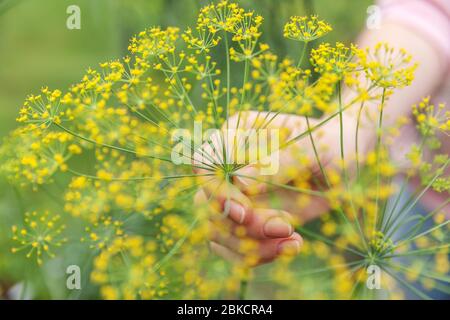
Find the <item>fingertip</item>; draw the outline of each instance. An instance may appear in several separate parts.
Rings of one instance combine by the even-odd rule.
[[[246,220],[247,215],[247,211],[245,207],[241,204],[233,200],[225,200],[223,203],[223,212],[226,217],[228,217],[235,222],[239,224],[243,224]]]
[[[265,223],[263,227],[263,232],[266,237],[271,238],[283,238],[290,237],[293,233],[293,228],[291,224],[280,216],[274,216],[276,217],[269,218]]]
[[[300,245],[300,247],[303,246],[303,239],[301,235],[299,233],[295,232],[291,235],[290,239],[293,239],[299,241]]]
[[[281,241],[278,245],[277,252],[278,255],[283,255],[294,256],[298,254],[299,254],[301,246],[301,241],[295,237],[293,239],[292,237],[289,239]]]

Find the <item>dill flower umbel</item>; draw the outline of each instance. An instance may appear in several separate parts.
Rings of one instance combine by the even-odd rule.
[[[26,100],[23,106],[20,110],[18,119],[16,120],[21,123],[24,122],[30,123],[34,127],[46,128],[54,122],[58,123],[63,119],[70,117],[70,110],[67,114],[63,111],[60,112],[60,105],[62,92],[57,89],[52,91],[47,88],[49,87],[43,87],[40,94],[36,95],[30,95]]]
[[[52,251],[52,249],[62,246],[67,240],[62,237],[62,233],[66,226],[60,223],[61,216],[57,215],[52,215],[47,211],[41,214],[35,211],[26,213],[25,212],[24,227],[12,226],[13,240],[17,242],[19,246],[13,248],[10,250],[14,253],[24,250],[28,250],[25,257],[30,258],[36,255],[36,260],[39,266],[43,263],[43,256],[46,255],[53,258],[55,255]]]
[[[332,73],[337,75],[341,78],[344,74],[348,74],[353,72],[357,66],[357,62],[352,61],[354,53],[353,52],[357,49],[353,44],[351,48],[346,47],[343,43],[337,43],[333,48],[330,44],[326,43],[319,45],[318,49],[313,49],[311,53],[311,62],[314,67],[314,71],[318,72],[322,74],[327,73]]]
[[[332,31],[332,27],[324,21],[319,19],[318,16],[305,17],[299,16],[292,16],[284,28],[284,37],[292,40],[305,42],[309,42],[322,37],[331,31]]]
[[[14,130],[10,135],[0,151],[0,155],[4,160],[0,167],[10,181],[20,185],[25,186],[31,184],[35,190],[41,185],[51,182],[52,177],[58,172],[64,172],[68,169],[67,160],[74,155],[78,155],[83,151],[78,142],[74,141],[74,137],[64,132],[41,131],[28,126]],[[10,158],[7,154],[14,154],[16,158]]]
[[[370,48],[366,49],[366,53],[362,54],[360,50],[358,56],[361,60],[361,65],[365,68],[368,79],[375,83],[380,87],[385,89],[390,88],[401,88],[410,84],[414,77],[414,71],[417,66],[416,64],[412,65],[411,63],[412,57],[403,49],[397,49],[390,46],[386,43],[379,43],[372,49]]]

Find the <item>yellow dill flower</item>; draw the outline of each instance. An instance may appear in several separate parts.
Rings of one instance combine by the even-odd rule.
[[[359,62],[364,69],[368,79],[378,86],[385,89],[394,88],[401,88],[409,85],[414,78],[414,72],[417,66],[418,65],[411,64],[412,57],[403,49],[396,49],[385,43],[379,43],[373,48],[366,48],[365,53],[360,50],[356,51],[355,52],[359,59]]]
[[[203,7],[200,12],[197,22],[197,28],[207,27],[211,33],[215,33],[218,31],[222,31],[231,32],[234,28],[237,23],[241,20],[244,13],[244,10],[234,3],[230,3],[227,1],[221,1],[215,5],[213,4]]]
[[[450,112],[445,110],[445,104],[440,104],[436,106],[430,103],[430,97],[425,97],[419,104],[412,107],[413,114],[416,119],[418,129],[422,135],[428,137],[433,138],[438,131],[446,135],[450,135],[450,127],[448,126],[450,119]],[[433,141],[433,143],[438,143],[437,141]]]
[[[46,87],[42,87],[40,95],[32,95],[28,96],[19,112],[19,116],[16,120],[20,123],[29,123],[35,128],[45,129],[55,123],[57,124],[72,119],[69,112],[68,114],[61,106],[61,90],[50,90]]]
[[[72,155],[69,150],[71,145],[80,151],[78,144],[73,143],[74,137],[65,132],[54,132],[46,130],[43,131],[37,128],[28,126],[13,131],[0,149],[0,155],[3,154],[3,163],[0,167],[4,174],[10,179],[11,183],[22,186],[32,185],[35,190],[40,185],[51,182],[51,177],[59,171],[57,170],[65,171],[69,168],[66,163]]]
[[[18,243],[18,247],[14,247],[10,250],[14,253],[24,250],[28,250],[26,254],[27,259],[36,256],[36,260],[39,266],[43,263],[43,258],[44,254],[50,257],[54,257],[55,255],[52,251],[52,249],[62,246],[67,240],[61,237],[62,233],[66,226],[60,223],[61,216],[57,215],[52,215],[47,211],[41,214],[35,211],[25,213],[24,225],[23,227],[13,226],[12,231],[13,234],[12,239]]]
[[[374,232],[371,241],[370,242],[371,249],[374,254],[379,253],[383,253],[383,254],[387,253],[392,252],[393,248],[394,245],[392,240],[386,237],[384,233],[380,231]]]
[[[165,30],[158,27],[153,27],[141,32],[135,37],[133,37],[130,44],[128,48],[132,54],[136,54],[140,56],[145,59],[145,58],[163,55],[169,52],[173,52],[175,48],[175,42],[179,36],[179,29],[174,27],[170,27]]]
[[[115,240],[116,241],[121,237],[127,237],[123,230],[123,221],[115,220],[111,217],[101,217],[99,220],[86,227],[85,230],[87,236],[81,238],[81,242],[86,242],[90,244],[89,246],[92,250],[93,248],[102,249],[109,248]]]
[[[320,44],[319,47],[311,51],[311,62],[314,68],[313,70],[322,74],[327,73],[331,73],[337,75],[341,80],[346,74],[354,72],[358,65],[353,59],[356,48],[353,44],[351,47],[346,47],[343,43],[337,42],[334,47],[327,43]]]
[[[331,31],[332,31],[332,27],[324,21],[319,19],[318,16],[312,16],[308,17],[304,16],[291,16],[289,22],[284,25],[284,37],[292,40],[305,42],[309,42],[324,36]]]

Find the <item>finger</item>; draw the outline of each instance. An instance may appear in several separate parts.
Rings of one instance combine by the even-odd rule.
[[[262,239],[285,238],[291,236],[294,230],[292,223],[292,218],[290,214],[282,210],[268,209],[254,209],[252,211],[242,225],[245,230],[245,235],[251,238],[258,239]],[[233,228],[236,229],[237,225]],[[234,229],[233,232],[237,232]]]
[[[251,208],[251,202],[246,195],[241,192],[238,187],[234,185],[230,182],[223,180],[219,178],[215,178],[215,180],[211,183],[206,184],[202,185],[205,192],[208,197],[217,198],[223,207],[223,202],[227,200],[234,200],[242,205],[247,208]]]
[[[222,213],[223,216],[230,218],[230,220],[240,225],[245,225],[248,230],[248,236],[260,239],[282,237],[286,237],[292,234],[293,229],[291,223],[292,218],[290,214],[283,210],[263,209],[253,209],[251,200],[240,192],[236,187],[231,185],[227,191],[218,191],[215,199],[208,199],[207,193],[212,191],[207,187],[198,191],[194,198],[194,203],[198,205],[209,202],[209,209],[216,213]],[[230,195],[223,195],[228,193]]]
[[[303,244],[303,240],[301,236],[297,233],[293,233],[289,238],[281,239],[262,240],[259,247],[260,257],[260,263],[264,263],[272,261],[281,255],[288,255],[293,256],[299,254]]]
[[[211,193],[208,198],[207,192],[211,192],[211,189],[201,189],[196,194],[194,198],[194,203],[198,205],[205,204],[208,202],[209,209],[219,217],[219,213],[224,217],[226,217],[238,224],[243,224],[252,214],[251,204],[250,200],[236,189],[232,191],[228,190],[218,189],[215,199]],[[214,219],[214,215],[210,218]],[[240,201],[235,200],[236,198]]]
[[[297,233],[293,233],[290,237],[284,238],[259,240],[249,239],[247,238],[241,239],[233,235],[225,236],[219,232],[213,234],[213,242],[226,248],[237,256],[246,257],[248,261],[257,264],[264,263],[272,261],[279,256],[283,254],[295,255],[299,253],[303,242],[301,236]]]

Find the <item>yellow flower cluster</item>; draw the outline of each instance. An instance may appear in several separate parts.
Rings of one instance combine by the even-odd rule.
[[[24,227],[12,226],[13,238],[14,241],[18,242],[18,246],[10,250],[14,253],[24,250],[28,250],[26,255],[27,259],[36,256],[36,260],[39,266],[43,263],[43,255],[45,254],[51,257],[55,256],[51,250],[64,244],[67,240],[61,235],[66,226],[61,223],[61,215],[52,215],[47,211],[41,214],[35,211],[25,213],[24,223]]]
[[[332,31],[332,27],[324,21],[319,19],[318,16],[305,17],[303,16],[292,16],[284,28],[284,37],[292,40],[305,42],[309,42],[322,37],[331,31]]]
[[[314,71],[321,73],[332,73],[338,75],[341,79],[344,74],[349,74],[355,71],[358,64],[356,61],[352,61],[354,53],[357,49],[353,44],[350,49],[341,43],[336,43],[335,47],[334,47],[327,43],[323,44],[320,44],[318,48],[312,50],[311,55],[311,62],[314,67]]]
[[[174,27],[170,27],[164,30],[158,27],[154,27],[144,31],[140,32],[137,37],[132,38],[128,49],[132,54],[136,54],[144,59],[151,57],[155,57],[169,53],[173,52],[175,49],[175,42],[179,36],[179,29]]]
[[[361,66],[365,68],[367,77],[373,83],[382,88],[385,89],[399,88],[410,85],[414,77],[414,72],[418,65],[411,65],[412,57],[403,49],[397,49],[386,43],[379,43],[373,48],[368,48],[365,53],[359,50],[355,53],[361,61]]]
[[[413,114],[415,117],[417,122],[417,126],[422,135],[431,137],[436,135],[437,131],[438,131],[445,135],[450,136],[450,112],[445,110],[445,104],[440,104],[436,106],[430,103],[430,97],[426,97],[417,105],[413,105]]]
[[[67,160],[72,156],[82,154],[82,149],[78,141],[75,141],[73,136],[65,132],[43,131],[32,129],[28,126],[16,130],[10,135],[0,151],[0,155],[4,160],[0,167],[10,180],[16,184],[24,186],[30,184],[36,189],[40,185],[50,182],[53,175],[58,172],[64,172],[68,170]],[[22,138],[27,135],[27,140]],[[12,153],[15,158],[10,158]]]

